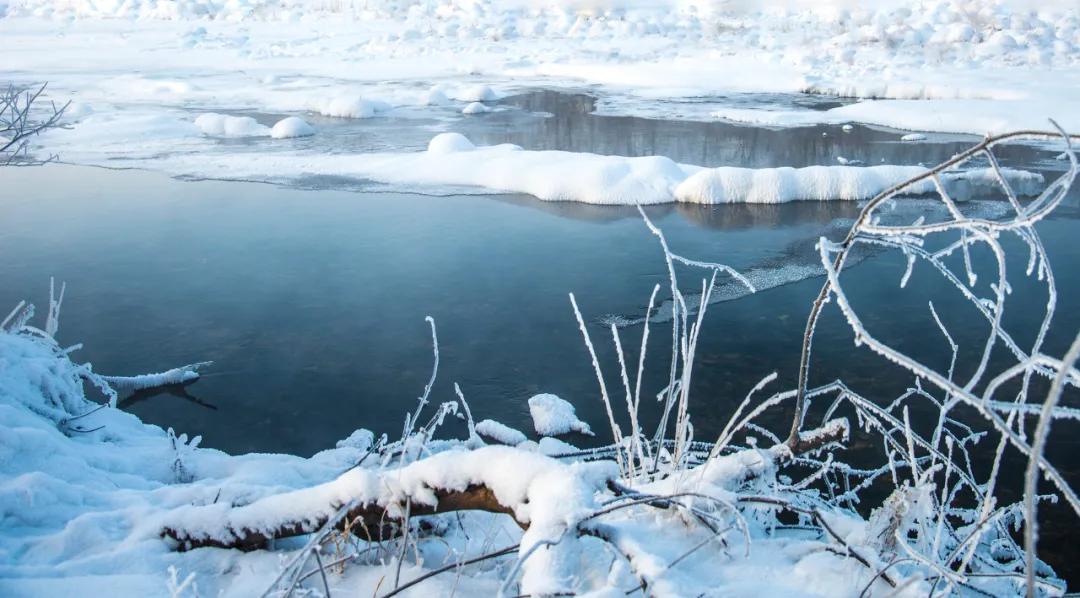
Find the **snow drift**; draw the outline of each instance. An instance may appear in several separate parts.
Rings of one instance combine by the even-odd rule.
[[[459,133],[445,133],[432,139],[426,152],[403,154],[368,154],[304,165],[305,173],[320,168],[336,174],[357,176],[386,183],[478,187],[495,191],[525,193],[546,201],[568,201],[608,205],[642,205],[679,202],[708,204],[731,203],[782,203],[801,200],[864,200],[927,170],[917,166],[815,166],[803,168],[708,168],[679,164],[662,156],[628,157],[557,151],[527,151],[511,144],[477,147]],[[999,185],[992,169],[976,169],[944,173],[942,183],[959,200],[995,193]],[[1039,193],[1044,179],[1037,173],[1005,168],[1003,173],[1019,195],[1028,196]],[[298,166],[291,159],[280,163],[273,171],[283,175]],[[920,194],[934,192],[932,181],[913,187],[908,193]],[[238,164],[230,166],[243,170],[246,166]],[[261,164],[269,168],[268,157]]]

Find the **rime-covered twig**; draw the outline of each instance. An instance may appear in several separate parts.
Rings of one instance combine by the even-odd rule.
[[[35,90],[17,87],[12,83],[4,90],[0,91],[0,166],[5,165],[11,166],[31,164],[35,162],[29,157],[28,145],[31,138],[49,129],[59,127],[68,103],[58,107],[55,103],[51,103],[48,114],[38,119],[33,113],[46,87],[45,83]]]
[[[950,229],[953,225],[908,227],[877,228],[872,225],[871,216],[880,205],[892,199],[904,190],[966,161],[972,157],[990,149],[1003,142],[1030,139],[1048,140],[1063,137],[1059,134],[1045,131],[1017,131],[987,138],[975,146],[928,170],[923,174],[889,188],[876,196],[865,205],[844,240],[840,244],[832,265],[834,270],[839,271],[858,235],[864,231],[900,234],[911,232],[923,234]],[[832,289],[832,281],[826,281],[812,304],[803,339],[798,377],[798,392],[788,442],[796,442],[804,413],[805,394],[809,378],[809,363],[813,336],[820,313]],[[1016,227],[1028,225],[1045,216],[1061,199],[1077,172],[1076,157],[1069,151],[1070,167],[1067,173],[1049,186],[1046,192],[1017,217]],[[986,221],[976,222],[989,227],[1007,227]],[[1065,135],[1067,139],[1080,137]],[[1040,208],[1033,213],[1032,208]]]

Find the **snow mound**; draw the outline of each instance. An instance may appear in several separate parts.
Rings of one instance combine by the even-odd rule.
[[[447,154],[474,150],[476,146],[466,137],[459,133],[443,133],[436,136],[429,142],[427,152],[434,154]]]
[[[271,134],[270,128],[260,124],[252,117],[238,117],[214,113],[205,113],[196,118],[195,125],[206,135],[220,137],[248,137],[267,136]]]
[[[473,102],[467,105],[462,109],[462,113],[467,115],[478,114],[484,113],[491,112],[491,108],[477,101],[478,102]]]
[[[477,433],[505,445],[512,446],[516,446],[526,442],[527,438],[524,433],[492,419],[486,419],[479,422],[474,426]]]
[[[536,432],[542,436],[551,436],[565,434],[571,432],[577,432],[588,435],[593,435],[591,428],[577,417],[575,409],[572,404],[552,394],[536,394],[528,400],[530,412]]]
[[[271,131],[271,137],[277,139],[281,139],[303,137],[314,135],[315,131],[313,127],[299,117],[287,117],[277,122],[273,127]]]
[[[926,135],[919,133],[909,133],[911,134],[906,134],[901,137],[901,141],[907,142],[911,142],[922,141],[926,140]]]
[[[316,111],[325,116],[340,118],[350,118],[359,119],[372,117],[379,113],[389,111],[392,107],[387,103],[382,101],[349,96],[342,96],[328,100],[317,102]]]

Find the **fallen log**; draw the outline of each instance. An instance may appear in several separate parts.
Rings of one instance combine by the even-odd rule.
[[[183,507],[168,514],[160,535],[175,542],[178,551],[205,547],[232,548],[249,551],[266,547],[271,540],[309,534],[325,526],[346,504],[355,503],[337,525],[367,540],[380,540],[399,535],[407,516],[428,515],[467,510],[507,514],[522,528],[528,528],[535,514],[529,509],[531,492],[555,486],[579,497],[591,497],[619,475],[614,463],[569,464],[538,454],[507,447],[492,446],[470,451],[451,451],[440,453],[397,469],[381,471],[354,469],[325,484],[266,497],[241,507],[219,504]]]
[[[407,517],[471,510],[506,514],[525,530],[531,525],[530,490],[554,484],[565,486],[572,495],[575,487],[583,497],[606,490],[618,495],[630,491],[618,482],[619,472],[614,462],[567,463],[546,456],[509,447],[492,446],[470,451],[447,451],[393,470],[380,472],[356,468],[325,484],[264,498],[247,505],[237,506],[218,504],[176,509],[159,534],[175,542],[178,551],[205,547],[228,548],[250,551],[267,547],[272,540],[309,534],[323,528],[346,504],[355,503],[336,526],[369,541],[380,541],[401,535]],[[817,430],[803,433],[797,446],[778,445],[769,452],[781,463],[788,455],[816,450],[847,439],[847,420],[834,420]],[[758,467],[748,466],[745,475],[755,476]],[[660,498],[653,506],[668,506]]]

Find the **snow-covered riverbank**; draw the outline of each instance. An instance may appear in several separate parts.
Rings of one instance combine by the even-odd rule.
[[[449,99],[484,100],[469,93],[471,83],[485,83],[502,90],[539,85],[569,87],[592,86],[603,98],[601,111],[700,119],[724,118],[782,126],[816,122],[855,121],[903,129],[980,133],[1044,126],[1050,116],[1072,130],[1080,127],[1080,11],[1068,3],[933,1],[904,6],[878,2],[872,10],[850,2],[768,4],[754,9],[735,3],[650,1],[589,3],[461,2],[439,1],[300,4],[287,2],[53,2],[14,0],[0,22],[6,53],[0,76],[24,80],[51,80],[56,99],[72,98],[99,111],[126,104],[279,112],[310,111],[340,96],[370,96],[399,107],[439,103],[443,94],[429,94],[432,84],[447,84]],[[737,110],[714,99],[731,93],[818,93],[866,99],[856,105],[826,112],[776,113],[773,106]]]

